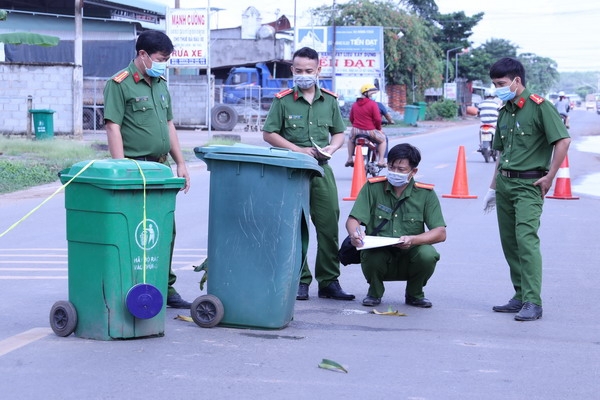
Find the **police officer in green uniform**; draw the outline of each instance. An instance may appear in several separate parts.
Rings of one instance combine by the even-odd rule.
[[[542,281],[542,263],[538,233],[544,198],[551,187],[555,176],[567,154],[571,139],[554,106],[526,88],[525,71],[523,65],[515,58],[502,58],[491,67],[490,76],[496,88],[496,95],[506,103],[500,111],[492,147],[501,151],[489,190],[484,200],[484,209],[487,213],[497,206],[497,216],[502,247],[508,265],[515,294],[506,304],[492,307],[495,312],[516,313],[515,321],[532,321],[542,317],[541,285]]]
[[[139,35],[136,44],[136,57],[127,68],[114,75],[106,84],[104,91],[104,116],[109,150],[112,158],[117,159],[127,158],[168,164],[166,155],[170,154],[177,166],[177,176],[185,178],[184,192],[187,193],[190,183],[190,178],[180,146],[173,120],[172,103],[164,75],[167,63],[174,48],[168,36],[158,31],[145,31]],[[169,284],[167,298],[167,305],[176,308],[188,308],[192,305],[183,299],[173,287],[176,277],[170,266],[169,271]],[[174,228],[171,250],[172,255],[175,232]]]
[[[263,139],[274,147],[285,148],[312,156],[318,160],[324,171],[324,177],[315,177],[310,180],[310,211],[317,235],[317,251],[315,267],[315,277],[319,284],[318,297],[342,300],[353,300],[355,296],[344,292],[339,283],[340,268],[337,254],[339,246],[338,239],[339,206],[337,188],[333,172],[326,158],[319,154],[313,144],[319,145],[326,153],[332,154],[343,145],[345,125],[342,119],[335,94],[318,87],[318,77],[320,70],[318,54],[314,49],[305,47],[296,51],[293,56],[292,70],[295,87],[276,94],[263,128]],[[298,300],[309,300],[309,286],[312,281],[312,276],[306,261],[303,266],[297,297]]]
[[[362,270],[369,286],[368,292],[362,303],[366,307],[380,304],[385,290],[383,281],[406,281],[405,300],[406,305],[424,308],[432,307],[432,303],[424,296],[423,288],[433,273],[440,256],[432,244],[446,241],[446,227],[438,198],[433,190],[433,186],[415,182],[413,178],[417,172],[421,157],[419,150],[410,144],[404,143],[395,146],[390,150],[388,156],[387,177],[371,178],[360,191],[346,223],[346,228],[354,246],[360,249],[364,244],[364,236],[359,226],[366,225],[366,234],[371,232],[384,221],[388,220],[376,236],[398,238],[398,244],[362,250],[361,255]]]

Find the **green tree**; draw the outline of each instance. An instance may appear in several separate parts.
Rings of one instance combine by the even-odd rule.
[[[526,86],[531,92],[543,95],[543,94],[548,92],[558,81],[560,76],[557,70],[557,63],[552,59],[538,56],[532,53],[521,53],[518,57],[525,69],[526,73]]]
[[[494,62],[503,57],[517,57],[517,48],[519,47],[504,39],[490,39],[480,46],[471,50],[468,55],[461,55],[459,59],[459,76],[472,80],[480,80],[486,84],[491,82],[489,75],[489,69]]]
[[[434,33],[432,29],[418,16],[399,9],[397,5],[389,0],[370,1],[364,0],[353,0],[347,3],[339,5],[336,13],[335,22],[337,26],[382,26],[384,30],[384,54],[386,67],[385,72],[386,81],[390,84],[406,84],[410,91],[412,86],[418,87],[421,92],[428,87],[438,87],[442,80],[442,65],[440,61],[441,50],[431,39]],[[320,7],[315,10],[315,15],[326,25],[332,25],[332,18],[331,7]]]
[[[438,29],[433,39],[439,46],[445,54],[448,50],[459,47],[466,48],[470,47],[471,43],[468,39],[473,34],[472,30],[482,19],[485,13],[481,12],[476,14],[471,17],[466,16],[463,11],[446,14],[439,14],[435,17],[435,21],[441,28]]]
[[[427,21],[434,21],[436,16],[440,13],[437,5],[434,0],[400,0],[399,3],[404,5],[410,11],[416,14],[422,18]]]
[[[480,46],[485,53],[489,55],[490,59],[494,62],[501,58],[506,57],[517,57],[517,51],[519,47],[509,41],[504,39],[500,39],[492,38]]]

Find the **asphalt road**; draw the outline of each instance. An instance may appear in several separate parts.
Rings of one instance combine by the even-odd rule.
[[[599,301],[598,236],[600,197],[579,194],[580,200],[546,200],[540,233],[544,260],[544,318],[536,322],[514,322],[512,314],[492,313],[491,306],[503,303],[513,295],[507,268],[500,248],[495,215],[483,215],[482,202],[494,169],[477,151],[477,126],[475,121],[445,128],[395,132],[390,144],[407,141],[421,148],[423,157],[416,180],[435,184],[448,227],[448,241],[436,246],[442,258],[425,291],[434,306],[430,309],[416,309],[403,305],[404,282],[389,282],[379,311],[397,310],[407,316],[379,316],[359,303],[368,290],[359,266],[343,267],[340,281],[344,289],[357,295],[355,302],[318,299],[316,284],[311,285],[309,301],[295,303],[294,319],[282,330],[263,330],[217,327],[208,329],[174,318],[185,311],[166,309],[165,337],[107,341],[55,336],[49,328],[48,315],[53,302],[68,299],[68,282],[64,195],[60,192],[0,240],[0,397],[8,399],[144,399],[151,398],[288,399],[313,398],[352,399],[598,399],[600,340],[598,334],[600,313],[595,306]],[[176,215],[178,231],[174,261],[178,279],[176,287],[186,300],[204,294],[199,288],[200,274],[192,270],[206,257],[210,173],[203,162],[191,162],[192,188],[188,194],[178,193]],[[0,232],[11,226],[55,190],[56,184],[0,198]],[[349,195],[353,169],[344,167],[345,152],[343,148],[331,160],[337,179],[341,207],[340,234],[353,202],[341,200]],[[465,145],[469,192],[478,199],[450,199],[440,197],[452,191],[458,148]],[[571,180],[575,182],[600,169],[600,160],[594,154],[577,152],[573,147],[569,154]],[[571,131],[574,143],[586,136],[600,134],[596,113],[574,110]],[[203,144],[207,133],[181,132],[182,142],[187,149]],[[348,373],[330,371],[317,367],[324,357],[346,366]],[[241,140],[261,145],[260,134],[252,133]],[[253,268],[251,257],[241,273],[246,280]],[[315,243],[311,240],[308,262],[314,263]]]

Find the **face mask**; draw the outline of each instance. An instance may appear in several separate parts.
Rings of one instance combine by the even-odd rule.
[[[510,88],[514,82],[516,78],[514,78],[510,85],[496,89],[496,96],[501,100],[505,102],[513,99],[516,95],[516,88],[514,92],[510,90]]]
[[[301,89],[308,89],[317,84],[317,76],[315,75],[294,75],[293,77],[293,81],[295,85],[299,87]]]
[[[161,62],[153,61],[148,55],[148,59],[149,57],[151,61],[151,68],[148,68],[143,60],[142,61],[146,69],[146,74],[151,77],[159,77],[165,74],[167,65],[167,62]]]
[[[409,177],[410,173],[402,174],[404,173],[398,173],[390,171],[388,171],[387,174],[387,179],[390,184],[395,187],[399,187],[408,184],[408,183],[410,179]]]

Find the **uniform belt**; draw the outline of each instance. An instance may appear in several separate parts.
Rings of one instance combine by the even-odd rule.
[[[132,157],[127,157],[135,160],[144,161],[150,161],[154,162],[163,163],[167,160],[167,156],[168,155],[164,154],[157,157],[156,156],[152,156]]]
[[[328,160],[316,160],[318,161],[318,165],[323,166],[323,165],[327,165],[328,164]]]
[[[547,175],[547,171],[536,170],[526,171],[499,170],[503,176],[510,178],[533,179],[540,178]]]

